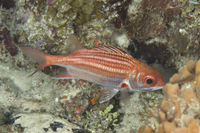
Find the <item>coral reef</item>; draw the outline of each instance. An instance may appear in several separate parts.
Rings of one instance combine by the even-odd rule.
[[[88,1],[76,0],[50,0],[44,1],[40,0],[32,1],[25,1],[21,0],[16,2],[12,1],[10,8],[2,8],[1,11],[3,23],[1,25],[9,31],[13,42],[21,46],[26,45],[42,51],[53,54],[65,54],[66,45],[65,41],[69,34],[76,33],[83,44],[88,47],[92,47],[96,45],[94,41],[98,41],[100,45],[115,45],[126,49],[131,43],[136,49],[136,51],[129,51],[136,53],[140,53],[141,56],[148,56],[151,52],[146,55],[146,52],[140,48],[148,44],[148,47],[155,47],[153,54],[159,52],[159,61],[165,62],[170,66],[175,66],[177,69],[191,59],[197,61],[198,57],[200,54],[198,49],[199,37],[198,33],[199,29],[199,3],[194,1],[182,1],[178,0],[174,1],[168,0],[164,0],[158,3],[153,0],[148,1],[144,0],[139,1],[127,0],[115,0],[117,1],[109,0]],[[145,58],[146,61],[151,63],[156,61],[154,56],[149,59]],[[118,41],[120,40],[126,40],[124,41]]]
[[[6,1],[2,0],[4,1],[0,1],[0,5],[4,8],[8,9],[16,7],[15,6],[15,1],[14,0],[10,0]]]
[[[1,46],[0,48],[2,51],[4,46],[6,50],[4,54],[8,54],[8,52],[11,56],[15,56],[18,52],[17,47],[13,44],[12,39],[8,30],[6,29],[8,28],[3,27],[5,28],[2,28],[0,32],[0,36],[3,36],[0,38],[1,44],[4,44],[2,45]]]
[[[168,17],[162,17],[162,15],[167,14],[167,15],[171,13],[173,17],[173,15],[177,15],[181,12],[180,9],[181,4],[180,6],[177,1],[172,2],[171,0],[168,0],[157,2],[153,0],[144,0],[140,1],[131,1],[133,2],[129,5],[127,22],[126,29],[128,32],[129,36],[131,36],[135,39],[140,41],[144,41],[149,38],[153,38],[159,35],[165,26],[165,19]],[[169,15],[170,17],[172,16],[170,15]]]
[[[161,60],[165,62],[170,66],[174,66],[178,69],[185,64],[190,60],[197,61],[200,54],[199,51],[199,41],[200,37],[198,33],[199,31],[199,2],[191,0],[182,1],[178,0],[175,1],[167,0],[157,3],[153,0],[148,1],[144,0],[139,1],[132,1],[129,5],[127,16],[125,23],[125,28],[127,32],[127,35],[133,39],[132,47],[135,47],[136,53],[142,44],[146,45],[152,48],[156,46],[161,48],[161,52],[159,49],[156,53],[161,53],[164,58]],[[141,55],[145,56],[146,53],[142,51],[138,52]]]
[[[164,53],[163,55],[163,50],[165,47],[163,44],[162,46],[160,45],[158,46],[154,44],[150,45],[147,45],[143,42],[134,41],[134,47],[133,45],[129,45],[128,50],[131,51],[133,57],[134,56],[136,58],[145,60],[147,63],[148,64],[152,64],[156,62],[164,62],[165,60]]]
[[[132,94],[129,95],[130,103],[130,105],[125,105],[120,99],[120,107],[118,112],[120,114],[118,119],[119,123],[119,125],[113,129],[115,131],[119,133],[121,132],[128,133],[136,133],[142,125],[146,125],[147,123],[149,113],[149,109],[148,108],[154,104],[157,104],[161,102],[163,97],[163,95],[159,92],[161,91],[156,91],[152,92],[147,92],[149,93],[141,92],[136,92]]]
[[[121,29],[125,26],[127,17],[128,16],[127,13],[129,9],[129,5],[131,2],[131,0],[108,0],[106,4],[105,4],[108,9],[109,12],[108,13],[109,18],[108,18],[112,24],[113,24],[115,28],[120,29]]]
[[[200,131],[199,115],[200,105],[199,101],[200,99],[199,91],[200,85],[199,87],[200,79],[200,60],[198,60],[196,64],[192,61],[191,61],[185,66],[179,69],[178,73],[174,74],[170,79],[169,83],[166,84],[163,89],[164,94],[164,98],[160,105],[156,107],[151,108],[152,113],[148,121],[148,122],[147,126],[141,128],[138,132],[141,133],[145,132],[146,133],[156,133],[154,132],[163,133],[172,133],[170,132],[179,133],[199,133]]]
[[[183,131],[192,132],[198,131],[199,105],[199,71],[197,67],[200,63],[189,62],[185,67],[179,68],[190,60],[197,61],[200,55],[199,48],[200,37],[199,33],[200,9],[199,1],[193,0],[160,0],[159,2],[155,0],[4,0],[0,2],[0,94],[1,118],[0,122],[1,126],[0,131],[21,132],[31,130],[35,130],[29,125],[25,128],[24,123],[30,120],[23,117],[33,118],[32,112],[37,117],[45,118],[41,115],[45,113],[51,121],[44,127],[40,129],[44,132],[65,131],[68,129],[64,123],[66,123],[80,128],[68,132],[85,132],[80,127],[86,131],[91,132],[137,132],[142,125],[149,125],[140,129],[140,132],[174,131],[179,132]],[[28,78],[26,77],[36,68],[38,64],[25,58],[18,47],[24,46],[28,46],[41,52],[56,55],[63,55],[68,53],[66,40],[69,34],[76,34],[83,45],[88,48],[99,46],[115,46],[129,51],[131,55],[148,63],[162,70],[165,81],[169,79],[168,75],[174,71],[173,69],[168,70],[168,66],[172,66],[177,69],[180,68],[178,73],[173,76],[163,90],[164,94],[164,99],[161,103],[163,96],[162,91],[148,92],[136,92],[129,96],[130,102],[130,106],[126,106],[121,102],[119,94],[111,100],[103,104],[98,104],[99,93],[100,89],[97,85],[80,80],[52,80],[49,75],[55,74],[60,68],[53,66],[44,69],[33,76]],[[151,118],[147,121],[149,112],[155,111],[149,115]],[[63,124],[61,118],[66,119]],[[147,109],[152,105],[153,109]]]
[[[71,121],[74,121],[72,122],[77,123],[78,118],[83,114],[88,107],[89,103],[90,105],[89,99],[87,95],[91,93],[91,90],[88,88],[93,88],[93,84],[91,85],[92,84],[85,82],[87,83],[79,83],[82,81],[77,81],[73,80],[70,82],[64,83],[67,84],[63,86],[67,86],[68,89],[64,91],[60,94],[61,100],[60,98],[60,103],[61,103],[63,108],[65,109],[66,113],[67,114],[63,114],[63,117],[65,117]],[[93,92],[95,90],[94,88]],[[72,91],[73,90],[75,91]]]

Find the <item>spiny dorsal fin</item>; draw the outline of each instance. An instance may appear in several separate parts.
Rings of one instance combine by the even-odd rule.
[[[66,40],[67,46],[67,50],[69,51],[69,55],[70,54],[76,51],[85,48],[83,46],[75,35],[71,34],[72,35],[69,35],[68,39]]]
[[[100,47],[96,47],[89,49],[91,50],[98,51],[102,51],[115,53],[127,55],[131,55],[122,49],[111,46],[98,46]]]

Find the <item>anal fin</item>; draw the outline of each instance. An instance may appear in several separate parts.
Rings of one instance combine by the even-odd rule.
[[[113,88],[107,88],[105,87],[101,94],[101,95],[98,101],[100,102],[98,103],[102,103],[109,100],[116,95],[116,93],[120,90]]]
[[[53,77],[51,78],[54,79],[74,79],[75,77],[69,74],[67,68],[61,68],[59,73],[58,73]]]
[[[58,76],[52,77],[52,79],[72,79],[76,78],[70,75],[62,75]]]

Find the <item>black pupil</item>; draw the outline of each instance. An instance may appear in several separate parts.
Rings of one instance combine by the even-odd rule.
[[[154,83],[153,82],[153,80],[151,79],[147,79],[147,83],[150,84]]]

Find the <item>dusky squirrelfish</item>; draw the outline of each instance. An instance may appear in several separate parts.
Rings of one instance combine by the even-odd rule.
[[[160,89],[164,86],[165,83],[159,71],[140,61],[132,57],[132,56],[122,49],[110,46],[100,46],[92,48],[84,48],[75,35],[69,35],[67,42],[70,47],[69,48],[70,54],[66,55],[52,55],[41,53],[28,47],[21,47],[21,49],[25,55],[32,59],[36,61],[40,64],[36,71],[31,74],[30,76],[34,74],[43,68],[52,65],[56,65],[65,68],[65,71],[62,71],[55,76],[54,79],[81,79],[95,83],[104,87],[105,91],[99,99],[99,102],[102,103],[112,98],[119,91],[131,91],[129,92],[136,91],[148,91]]]

